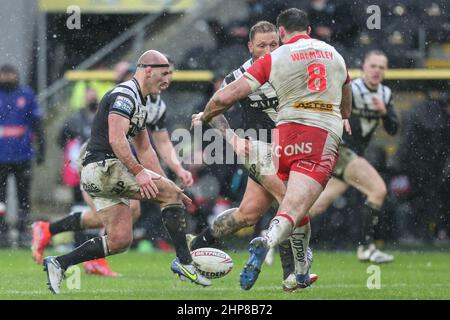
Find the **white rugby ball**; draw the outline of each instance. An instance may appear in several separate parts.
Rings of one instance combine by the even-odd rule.
[[[233,262],[230,256],[226,253],[218,249],[214,248],[200,248],[191,252],[192,257],[194,264],[198,270],[200,274],[204,276],[209,279],[213,279],[220,278],[228,274],[232,270],[233,266]]]

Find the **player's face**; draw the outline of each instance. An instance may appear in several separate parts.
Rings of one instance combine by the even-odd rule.
[[[248,44],[249,50],[252,55],[253,59],[257,59],[274,50],[279,47],[279,38],[277,32],[270,32],[268,33],[255,33],[253,41],[250,41]]]
[[[17,75],[16,73],[6,72],[1,72],[0,75],[0,82],[17,82]]]
[[[171,82],[173,77],[173,73],[175,68],[173,64],[170,64],[169,70],[169,74],[167,78],[167,81],[162,83],[160,89],[163,90],[169,89],[168,88]]]
[[[382,55],[372,54],[367,57],[363,65],[363,72],[364,78],[369,84],[374,85],[378,85],[383,81],[385,72],[387,69],[387,58]]]
[[[164,84],[168,84],[169,83],[170,73],[170,68],[168,67],[164,67],[162,68],[153,68],[152,71],[151,75],[148,82],[147,81],[148,86],[148,90],[150,94],[156,95],[160,93]]]

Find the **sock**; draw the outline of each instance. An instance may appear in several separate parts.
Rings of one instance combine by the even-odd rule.
[[[93,238],[87,241],[66,255],[60,256],[56,258],[62,269],[66,270],[66,269],[72,265],[75,265],[82,262],[103,258],[109,255],[109,251],[107,245],[107,236]]]
[[[304,275],[308,273],[309,269],[309,264],[307,260],[307,252],[309,244],[311,233],[311,229],[309,216],[306,216],[294,230],[290,238],[294,260],[296,274]]]
[[[185,209],[180,205],[173,205],[164,208],[161,210],[163,223],[167,230],[170,236],[176,252],[176,255],[182,264],[189,264],[193,261],[187,244],[186,237],[186,228]]]
[[[191,245],[191,250],[195,250],[199,248],[202,248],[209,247],[217,245],[219,241],[213,236],[212,229],[209,227],[207,227],[197,236],[192,240]]]
[[[366,202],[363,207],[361,211],[361,216],[362,222],[360,235],[359,240],[359,244],[366,246],[374,242],[374,233],[375,227],[378,223],[380,212],[380,208],[376,205]]]
[[[268,232],[266,236],[268,241],[269,247],[274,247],[282,242],[287,239],[291,234],[293,230],[295,223],[293,218],[287,214],[280,213],[275,216],[272,220],[269,226]]]
[[[51,234],[53,235],[67,231],[77,231],[82,230],[81,225],[81,220],[82,212],[75,212],[57,221],[50,224],[49,229]]]
[[[284,241],[279,245],[279,251],[282,269],[283,271],[283,280],[286,280],[291,273],[294,273],[295,269],[293,251],[292,249],[290,240],[289,239]]]
[[[8,232],[8,225],[7,225],[5,217],[0,215],[0,233],[2,233],[7,234]]]
[[[7,225],[5,217],[6,217],[6,205],[2,202],[0,202],[0,235],[6,236],[8,232],[8,225]]]

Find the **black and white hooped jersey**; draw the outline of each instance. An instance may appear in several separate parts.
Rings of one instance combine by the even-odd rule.
[[[257,133],[256,139],[270,142],[271,138],[271,131],[275,126],[275,122],[277,115],[278,98],[275,91],[268,82],[247,97],[239,101],[239,104],[242,109],[243,115],[243,130],[255,129]],[[243,65],[226,76],[223,82],[222,87],[241,77],[252,64],[253,60],[249,58]],[[268,134],[267,138],[264,136],[260,136],[260,130],[263,130],[266,129]]]
[[[129,128],[126,136],[129,141],[136,136],[138,132],[146,128],[147,108],[147,99],[142,96],[142,93],[138,82],[134,79],[121,83],[105,94],[99,103],[99,107],[93,122],[91,132],[91,138],[87,147],[87,153],[84,164],[102,160],[106,158],[114,158],[115,156],[109,142],[108,123],[108,118],[109,114],[117,114],[130,120]]]
[[[379,125],[380,119],[383,120],[383,126],[388,134],[393,135],[397,132],[399,123],[392,102],[392,93],[390,88],[384,85],[380,84],[377,90],[370,90],[365,84],[361,77],[352,81],[352,112],[349,120],[352,128],[352,136],[344,132],[343,139],[343,145],[355,151],[358,155],[362,155],[367,147],[373,134]],[[387,111],[386,115],[382,116],[374,109],[373,96],[384,102]]]
[[[166,115],[166,103],[162,100],[160,95],[153,96],[149,95],[147,101],[147,106],[148,112],[146,124],[147,128],[151,131],[154,132],[162,130],[167,130],[165,121]]]

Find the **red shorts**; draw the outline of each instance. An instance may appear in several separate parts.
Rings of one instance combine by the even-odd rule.
[[[274,149],[274,158],[275,164],[278,160],[278,177],[284,181],[288,180],[290,171],[295,171],[306,175],[314,179],[321,184],[324,188],[330,178],[335,166],[338,156],[339,138],[325,130],[317,127],[310,126],[294,123],[289,123],[278,126],[274,131],[273,147]]]

